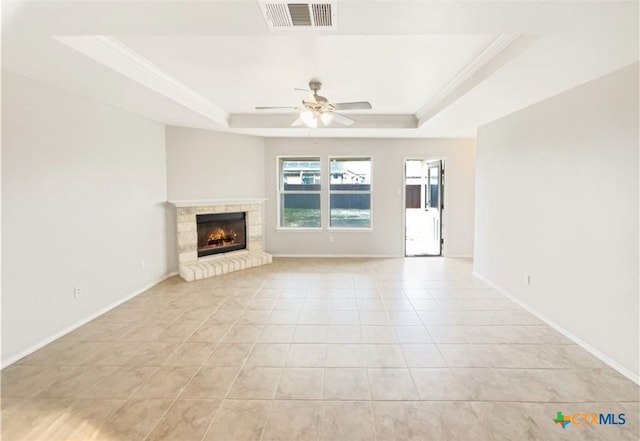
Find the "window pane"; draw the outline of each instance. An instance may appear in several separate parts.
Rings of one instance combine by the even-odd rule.
[[[439,188],[438,184],[439,178],[438,167],[432,167],[429,171],[429,206],[433,208],[438,207],[438,196],[439,196],[438,192]]]
[[[344,158],[337,159],[335,158],[330,160],[330,187],[331,191],[370,191],[371,177],[371,162],[370,158]]]
[[[406,178],[420,178],[423,173],[423,165],[422,161],[418,160],[406,160]]]
[[[307,228],[317,228],[321,227],[320,199],[320,194],[316,193],[302,194],[297,194],[285,193],[281,195],[281,207],[280,226],[294,228],[298,227]]]
[[[330,158],[330,227],[345,228],[371,228],[371,158]]]
[[[354,193],[331,194],[330,221],[330,227],[336,227],[359,228],[371,228],[371,208],[370,204],[371,196],[367,193],[362,194]]]
[[[281,190],[288,191],[320,191],[321,174],[320,173],[320,161],[315,159],[307,160],[299,160],[291,159],[291,160],[281,160]]]

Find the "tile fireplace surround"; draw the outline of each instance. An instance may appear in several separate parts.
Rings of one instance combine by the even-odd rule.
[[[239,199],[227,200],[223,199],[184,201],[169,201],[176,209],[177,231],[177,242],[179,269],[179,274],[185,281],[192,281],[215,276],[256,266],[272,263],[272,256],[263,251],[262,230],[262,214],[263,204],[266,199],[254,198],[256,199]],[[197,258],[197,235],[196,214],[244,212],[246,221],[246,249]]]

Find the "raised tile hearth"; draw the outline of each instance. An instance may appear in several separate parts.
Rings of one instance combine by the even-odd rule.
[[[176,208],[178,261],[179,265],[179,274],[185,281],[192,281],[267,264],[272,263],[272,256],[263,251],[262,230],[262,210],[265,199],[237,199],[233,200],[170,201]],[[246,225],[246,248],[202,257],[198,257],[198,231],[197,216],[222,213],[244,213]]]

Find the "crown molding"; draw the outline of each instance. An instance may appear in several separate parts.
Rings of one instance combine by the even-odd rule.
[[[494,40],[475,58],[469,63],[445,86],[435,95],[426,102],[416,113],[419,127],[439,113],[494,73],[502,66],[529,47],[537,38],[537,36],[517,34],[501,34]]]
[[[205,98],[169,74],[117,39],[111,36],[89,35],[91,36],[58,36],[52,37],[57,41],[110,68],[146,87],[224,127],[228,127],[228,113],[223,109]]]
[[[356,121],[352,126],[346,127],[334,122],[328,127],[319,127],[318,130],[324,130],[345,129],[349,130],[360,129],[417,129],[417,121],[414,115],[410,114],[354,114],[350,113],[345,115]],[[308,129],[303,126],[295,128],[291,128],[291,124],[298,117],[298,113],[272,114],[253,114],[231,114],[229,118],[229,128],[234,129],[259,128],[286,128],[296,130]]]

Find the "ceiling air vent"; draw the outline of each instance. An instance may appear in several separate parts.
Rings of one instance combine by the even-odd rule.
[[[260,6],[270,29],[275,30],[298,29],[336,29],[337,0],[326,0],[322,2],[312,3],[301,3],[300,0],[286,1],[269,1],[259,0]]]

